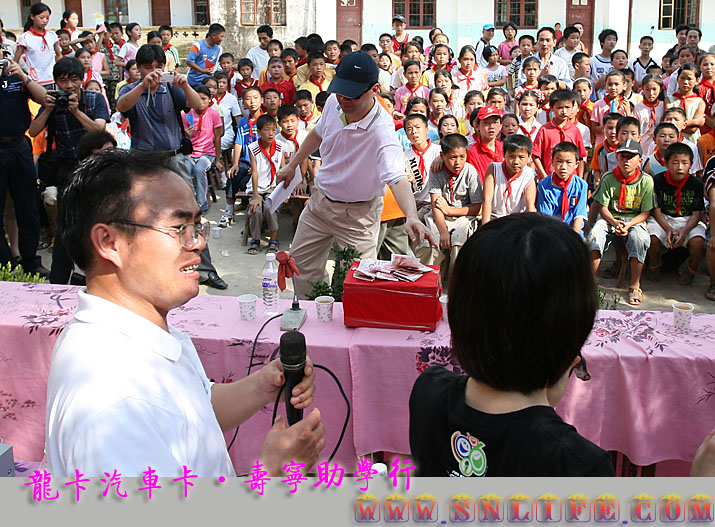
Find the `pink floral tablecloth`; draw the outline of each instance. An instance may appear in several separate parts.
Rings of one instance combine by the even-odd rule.
[[[694,315],[689,332],[678,332],[672,325],[672,313],[602,311],[583,351],[593,380],[584,382],[572,377],[566,395],[556,409],[563,418],[602,448],[622,452],[638,465],[648,465],[666,460],[691,461],[699,443],[715,425],[715,315]],[[408,400],[413,381],[428,365],[439,364],[460,371],[449,351],[450,337],[448,325],[443,320],[434,332],[343,327],[341,304],[336,304],[332,323],[318,323],[313,303],[303,302],[309,316],[303,329],[312,359],[330,368],[339,378],[352,404],[352,417],[336,459],[348,472],[354,470],[356,457],[378,451],[409,453],[408,426]],[[52,347],[63,327],[71,320],[76,306],[76,287],[0,282],[0,438],[13,445],[16,460],[39,461],[43,453],[46,386]],[[253,340],[266,316],[249,322],[240,320],[236,298],[204,295],[171,312],[170,323],[191,335],[209,377],[218,382],[241,378],[246,374]],[[326,430],[325,460],[335,446],[345,417],[345,405],[334,382],[323,372],[318,371],[315,405],[321,409]],[[266,407],[242,426],[230,454],[239,473],[246,473],[257,458],[262,439],[269,427],[272,407]],[[281,332],[278,319],[267,326],[259,340],[254,361],[258,367],[276,355]]]

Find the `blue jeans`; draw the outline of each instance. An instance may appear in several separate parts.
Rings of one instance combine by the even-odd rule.
[[[196,158],[186,156],[185,159],[195,184],[196,194],[196,199],[202,213],[206,212],[209,209],[207,197],[208,184],[207,173],[215,161],[215,156],[206,155]]]

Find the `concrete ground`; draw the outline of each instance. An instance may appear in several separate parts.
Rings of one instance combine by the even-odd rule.
[[[221,229],[221,238],[215,239],[212,231],[209,246],[213,262],[219,274],[230,286],[225,290],[219,290],[201,285],[201,294],[238,296],[247,292],[261,296],[261,274],[265,261],[265,250],[267,246],[267,237],[262,242],[261,249],[257,255],[246,254],[247,246],[241,245],[246,211],[236,213],[236,222],[227,228]],[[710,281],[703,261],[691,286],[680,286],[675,271],[663,272],[658,282],[650,282],[644,276],[640,284],[644,294],[644,300],[639,308],[628,305],[628,273],[621,288],[616,287],[617,280],[599,277],[600,287],[605,294],[609,309],[630,310],[634,309],[664,311],[671,311],[673,302],[688,302],[695,305],[695,313],[715,313],[715,302],[708,301],[703,295]],[[294,234],[292,215],[288,210],[279,212],[279,232],[280,250],[290,250],[290,243]],[[218,203],[212,203],[205,218],[211,222],[212,226],[216,226],[225,205],[221,191]],[[601,265],[601,271],[610,266],[614,258],[614,249],[609,249]],[[41,252],[44,265],[49,268],[52,255],[45,250]],[[292,298],[292,285],[288,281],[288,289],[281,294],[281,298]],[[328,270],[332,272],[333,262],[328,261]],[[614,302],[614,295],[618,297]]]

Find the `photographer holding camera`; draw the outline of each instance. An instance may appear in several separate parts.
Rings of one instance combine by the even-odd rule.
[[[40,177],[47,186],[56,186],[60,196],[74,169],[78,164],[76,146],[79,140],[86,132],[103,131],[109,119],[109,115],[106,102],[100,93],[82,90],[84,67],[75,57],[66,57],[58,60],[53,69],[53,75],[57,91],[50,91],[46,94],[43,105],[29,127],[29,134],[34,138],[47,128],[48,150],[52,147],[53,139],[55,144],[54,151],[41,157],[38,163]],[[74,265],[62,242],[62,227],[61,225],[54,242],[52,266],[49,277],[51,283],[65,284],[69,282]],[[58,210],[58,217],[62,217],[62,212]],[[57,205],[61,207],[61,199]]]
[[[30,124],[31,118],[28,102],[30,98],[39,103],[45,100],[45,89],[26,75],[20,66],[9,58],[3,58],[0,62],[0,113],[3,117],[0,121],[0,264],[15,263],[5,236],[3,222],[6,194],[9,193],[14,203],[19,233],[18,245],[21,258],[20,263],[23,270],[47,276],[48,270],[42,267],[40,257],[36,254],[40,231],[36,179],[31,147],[28,138],[24,135]]]

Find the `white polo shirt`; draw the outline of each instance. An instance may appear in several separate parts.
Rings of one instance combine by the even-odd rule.
[[[78,293],[79,303],[74,319],[61,334],[54,347],[49,375],[46,421],[46,453],[50,472],[57,477],[73,476],[75,468],[87,477],[96,477],[116,470],[124,476],[137,477],[150,466],[160,476],[183,475],[183,465],[199,476],[234,476],[235,472],[227,452],[225,441],[211,404],[211,385],[189,336],[169,326],[169,333],[137,314],[107,300],[88,294],[85,288]]]
[[[335,95],[331,94],[326,102],[323,113],[314,130],[321,140],[320,151],[322,159],[319,176],[316,180],[316,185],[331,201],[354,202],[368,201],[385,194],[385,185],[392,185],[407,177],[405,171],[405,163],[402,150],[394,128],[393,120],[376,99],[372,108],[364,118],[357,122],[346,124],[345,117]]]

